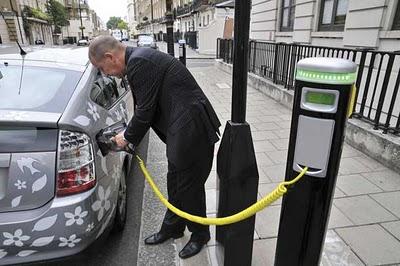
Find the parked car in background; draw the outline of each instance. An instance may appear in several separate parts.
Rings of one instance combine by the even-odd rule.
[[[158,48],[157,44],[153,36],[149,35],[139,35],[138,37],[137,46],[140,47],[147,47],[155,49],[159,49]]]
[[[35,44],[38,45],[44,45],[45,44],[44,41],[39,39],[40,40],[35,40]]]
[[[112,29],[111,35],[116,39],[121,42],[122,40],[122,34],[121,30],[117,29],[113,30]]]
[[[76,254],[83,250],[111,228],[121,232],[125,226],[127,205],[126,198],[126,178],[129,172],[132,156],[124,152],[102,155],[94,138],[98,132],[120,121],[128,122],[133,115],[133,96],[125,80],[104,76],[88,62],[88,49],[46,48],[29,52],[23,57],[19,54],[0,54],[0,86],[2,90],[0,100],[0,265],[13,265],[21,263],[52,259]]]
[[[78,39],[77,45],[80,46],[88,46],[89,45],[89,41],[85,39],[80,39],[79,41]]]
[[[129,41],[129,35],[127,30],[122,30],[122,41]]]

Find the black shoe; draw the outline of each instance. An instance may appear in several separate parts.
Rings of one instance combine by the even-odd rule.
[[[207,238],[207,239],[200,241],[194,240],[190,240],[185,246],[179,253],[179,257],[183,259],[185,259],[193,256],[199,253],[202,249],[204,245],[208,242],[210,238]]]
[[[146,238],[144,242],[145,242],[146,245],[154,245],[162,243],[171,238],[173,238],[175,239],[183,237],[184,233],[183,232],[173,233],[158,232]]]

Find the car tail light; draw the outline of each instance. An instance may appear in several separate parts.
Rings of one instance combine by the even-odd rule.
[[[93,148],[90,139],[86,134],[61,130],[60,133],[58,151],[58,165],[57,188],[57,196],[64,196],[83,192],[95,187],[96,181],[94,167],[94,163]]]

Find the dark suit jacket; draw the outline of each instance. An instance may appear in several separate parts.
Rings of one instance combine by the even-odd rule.
[[[220,122],[210,103],[191,74],[181,62],[167,54],[153,49],[127,47],[125,60],[126,64],[126,74],[134,95],[136,108],[134,116],[130,122],[124,136],[134,146],[138,145],[151,126],[167,147],[167,158],[179,168],[184,167],[198,159],[202,155],[195,152],[202,150],[200,145],[212,145],[219,140],[219,132]]]

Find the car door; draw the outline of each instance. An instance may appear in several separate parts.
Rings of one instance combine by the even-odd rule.
[[[110,126],[119,122],[124,122],[128,124],[133,114],[133,103],[132,94],[127,85],[127,82],[123,79],[101,75],[99,72],[93,85],[90,95],[91,99],[97,104],[107,110],[106,126]],[[111,152],[106,156],[101,158],[100,162],[97,163],[96,168],[101,169],[106,176],[111,176],[115,182],[118,182],[125,158],[128,155],[124,152],[118,152],[120,153]]]

